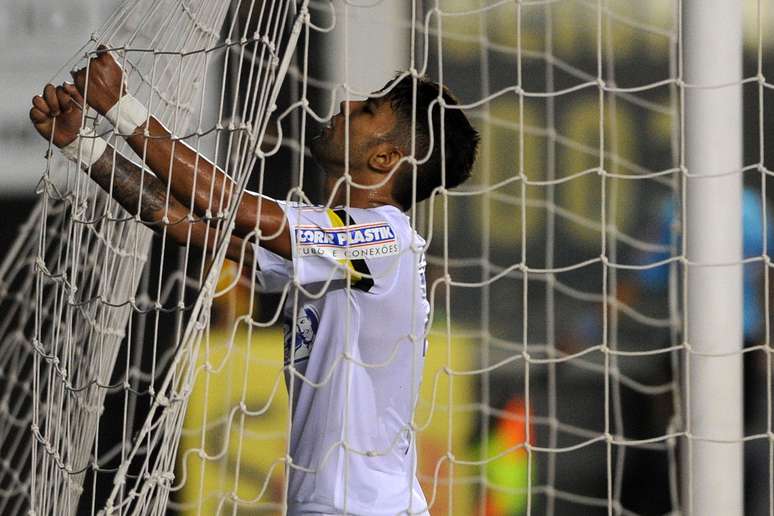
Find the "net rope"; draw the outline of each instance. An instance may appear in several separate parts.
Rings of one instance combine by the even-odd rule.
[[[114,376],[113,370],[131,315],[176,311],[179,328],[176,339],[180,349],[174,359],[152,357],[151,381],[163,371],[171,380],[185,349],[198,339],[196,332],[181,333],[184,321],[193,328],[200,324],[201,299],[210,288],[205,273],[215,277],[223,255],[215,255],[215,266],[190,273],[185,267],[196,250],[180,249],[183,268],[166,280],[163,261],[149,264],[160,269],[155,295],[146,282],[144,292],[135,297],[149,253],[152,234],[73,166],[50,152],[46,172],[40,184],[41,199],[27,226],[38,225],[39,241],[20,239],[14,257],[18,264],[12,268],[10,256],[4,267],[5,284],[26,293],[14,298],[16,312],[6,315],[6,331],[13,331],[16,355],[6,355],[12,366],[5,392],[7,420],[17,432],[4,432],[3,447],[14,459],[5,461],[2,474],[12,476],[1,503],[17,514],[22,508],[38,514],[63,514],[75,512],[87,468],[102,469],[92,452],[99,447],[99,419],[106,393],[120,389],[139,396],[137,372],[127,367],[123,378]],[[255,12],[259,18],[254,34],[238,34],[233,22],[224,42],[219,42],[221,28],[230,8],[240,9],[242,2],[176,1],[159,2],[127,1],[84,48],[107,44],[122,65],[129,92],[143,100],[157,118],[183,139],[198,144],[210,121],[203,118],[203,85],[213,53],[250,45],[261,58],[253,60],[254,81],[245,93],[253,102],[242,111],[240,127],[229,127],[221,137],[237,149],[229,172],[243,189],[254,158],[254,149],[267,125],[269,108],[275,100],[288,42],[287,23],[296,6],[293,2],[275,3]],[[130,409],[124,411],[124,437],[107,456],[120,454],[122,461],[130,461],[142,446],[141,440],[131,445]],[[154,492],[153,483],[146,483],[134,510],[145,515],[152,505],[163,512],[166,494]],[[148,466],[148,451],[141,451],[148,467],[167,468],[177,448],[160,449],[156,465]],[[216,236],[226,233],[234,207],[214,215]],[[172,419],[183,409],[177,402],[166,416]],[[152,381],[148,394],[164,401],[163,392],[155,394]],[[129,338],[126,356],[137,355]],[[164,434],[165,444],[176,435],[171,431]],[[160,243],[163,255],[167,234],[162,234]],[[31,471],[17,467],[28,462],[34,466]],[[116,484],[125,482],[120,469]],[[183,287],[196,289],[194,298]],[[98,134],[110,130],[97,125]],[[31,435],[19,430],[31,427]]]

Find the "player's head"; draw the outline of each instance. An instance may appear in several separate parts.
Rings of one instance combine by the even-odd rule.
[[[341,111],[312,143],[311,148],[313,155],[330,176],[336,177],[343,172],[347,146],[349,150],[349,169],[356,183],[369,184],[381,183],[391,171],[392,175],[385,185],[395,202],[405,210],[411,206],[413,183],[413,167],[403,158],[411,155],[413,137],[415,155],[418,161],[416,179],[416,202],[427,199],[437,187],[441,186],[444,176],[446,188],[456,187],[470,177],[479,141],[479,134],[470,124],[462,110],[453,108],[459,103],[449,90],[426,78],[416,78],[416,96],[413,77],[407,76],[397,81],[391,81],[367,100],[342,102]],[[443,154],[441,150],[441,110],[439,91],[446,106],[443,117],[444,139]],[[349,129],[347,138],[345,114],[349,108]]]
[[[404,150],[406,156],[411,155],[412,135],[412,117],[414,121],[413,137],[415,149],[414,156],[421,162],[417,165],[416,182],[416,203],[430,197],[434,189],[444,184],[448,188],[453,188],[463,183],[470,177],[476,157],[479,140],[479,134],[471,125],[462,110],[448,107],[458,105],[457,99],[445,86],[441,87],[428,78],[417,78],[415,96],[412,76],[407,76],[393,85],[389,83],[382,89],[397,119],[390,138]],[[406,163],[395,174],[392,191],[394,199],[406,210],[412,205],[413,170],[410,164]],[[443,153],[441,142],[441,109],[439,91],[446,106],[443,115]]]

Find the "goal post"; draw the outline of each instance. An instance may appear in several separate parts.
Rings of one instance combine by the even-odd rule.
[[[687,261],[687,299],[685,333],[687,347],[687,448],[684,453],[684,507],[689,515],[743,515],[743,477],[742,264],[742,4],[735,0],[685,0],[683,4],[683,49],[685,92],[684,138],[687,205],[685,215],[685,249]]]

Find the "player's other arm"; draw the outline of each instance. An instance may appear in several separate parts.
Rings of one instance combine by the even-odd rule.
[[[213,251],[217,243],[214,229],[202,221],[192,221],[186,208],[174,198],[167,198],[165,185],[153,174],[142,169],[124,157],[109,145],[94,145],[87,139],[83,139],[81,156],[89,156],[93,152],[99,153],[90,164],[84,167],[90,173],[90,177],[96,182],[129,212],[134,215],[138,214],[144,224],[159,233],[166,231],[166,235],[180,245],[188,245]],[[34,126],[42,137],[63,149],[75,142],[79,131],[82,117],[81,105],[83,101],[78,92],[71,84],[56,88],[49,84],[45,88],[42,96],[34,96],[30,116]],[[244,240],[232,236],[227,252],[228,258],[239,262],[243,254],[249,264],[252,260],[251,246],[244,246]]]
[[[126,139],[132,148],[161,180],[168,184],[174,197],[185,206],[190,206],[200,217],[210,213],[218,213],[228,205],[232,197],[236,195],[236,184],[229,176],[181,140],[177,140],[155,117],[149,116],[147,123],[143,120]],[[246,191],[237,209],[235,220],[234,234],[243,238],[259,227],[262,236],[261,245],[285,258],[291,259],[291,247],[289,229],[283,210],[275,201]],[[76,86],[81,93],[86,92],[86,102],[100,114],[106,115],[127,92],[123,81],[123,70],[107,51],[90,60],[89,66],[73,73]]]

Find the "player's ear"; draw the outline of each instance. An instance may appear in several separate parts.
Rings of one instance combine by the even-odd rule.
[[[403,156],[403,153],[393,144],[389,142],[381,142],[374,148],[369,158],[368,165],[374,170],[381,173],[388,173],[395,168]]]

